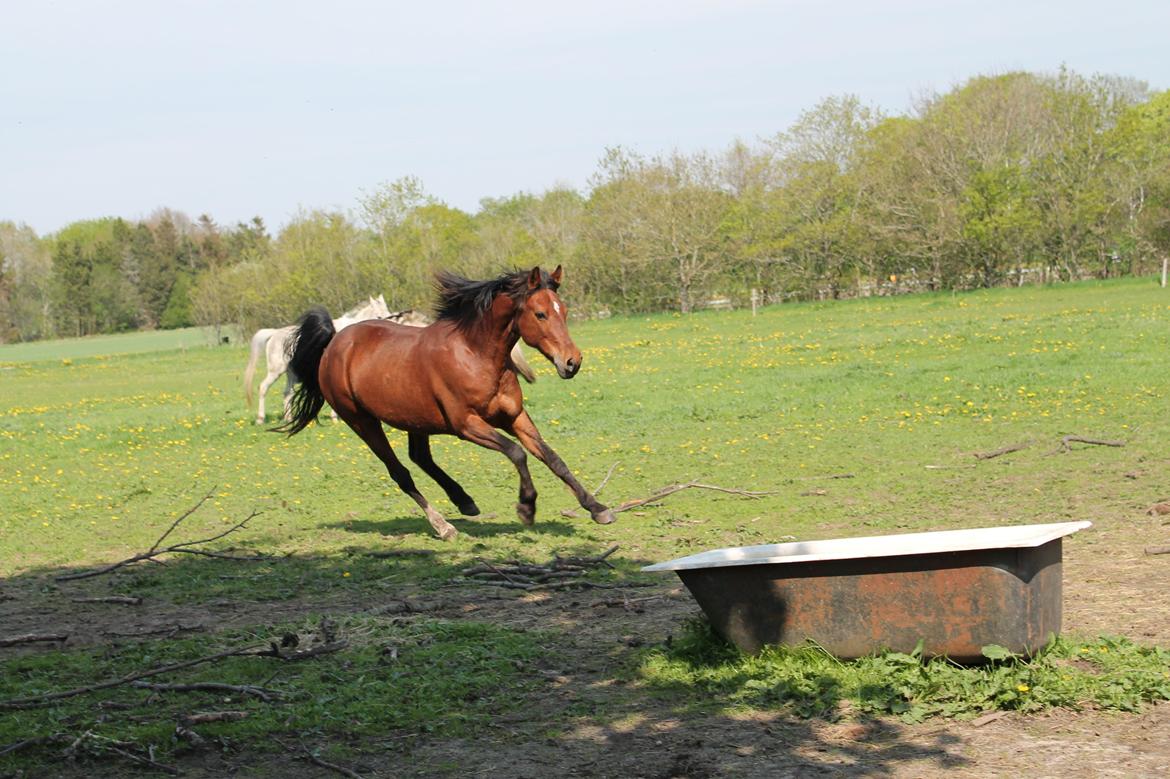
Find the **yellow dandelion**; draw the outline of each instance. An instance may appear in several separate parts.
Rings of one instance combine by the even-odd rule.
[[[1019,683],[1016,688],[1020,692],[1028,692],[1030,689],[1029,685],[1023,683]]]

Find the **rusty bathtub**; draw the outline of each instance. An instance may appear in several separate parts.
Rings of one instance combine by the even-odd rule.
[[[944,655],[959,662],[979,662],[985,645],[996,644],[1023,655],[1031,655],[1060,631],[1062,612],[1062,537],[1092,525],[1082,521],[800,542],[717,549],[645,567],[645,571],[676,571],[718,632],[747,653],[769,644],[799,644],[811,639],[837,657],[854,658],[885,649],[911,653],[921,640],[925,656]]]

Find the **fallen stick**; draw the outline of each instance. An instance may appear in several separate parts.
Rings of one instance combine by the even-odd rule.
[[[145,560],[162,564],[156,556],[168,553],[183,553],[235,560],[262,560],[268,558],[261,556],[240,556],[195,549],[190,547],[215,541],[245,527],[247,523],[261,512],[254,509],[250,515],[227,530],[209,537],[162,547],[163,543],[179,525],[205,503],[213,495],[216,488],[214,487],[190,508],[176,519],[148,550],[121,561],[93,570],[55,576],[56,581],[69,581],[96,577]]]
[[[1089,445],[1093,445],[1113,447],[1124,447],[1125,441],[1112,441],[1092,439],[1074,435],[1067,435],[1061,438],[1061,445],[1057,452],[1066,452],[1071,450],[1070,443],[1083,443]]]
[[[1150,555],[1155,555],[1170,554],[1170,546],[1160,546],[1156,547],[1148,547],[1144,549],[1145,554]]]
[[[773,494],[777,491],[752,491],[735,488],[729,488],[692,481],[689,482],[669,485],[644,498],[625,501],[613,509],[615,513],[624,511],[658,501],[672,494],[688,489],[705,489],[757,499],[767,495]]]
[[[571,569],[574,567],[579,567],[584,568],[592,565],[603,564],[613,569],[612,564],[607,561],[607,558],[619,549],[621,545],[615,544],[599,555],[588,557],[571,557],[563,558],[554,552],[554,558],[550,565],[557,569]]]
[[[290,662],[303,660],[339,651],[347,647],[349,642],[341,640],[318,645],[309,649],[299,650],[281,647],[274,642],[270,644],[268,648],[248,653],[254,656],[273,657]]]
[[[616,461],[611,466],[605,476],[596,488],[594,489],[593,494],[596,497],[602,490],[606,486],[612,475],[620,463]]]
[[[590,605],[593,607],[623,607],[629,610],[630,608],[639,604],[661,599],[667,597],[664,595],[654,595],[645,597],[637,598],[608,599],[595,602]]]
[[[849,479],[855,478],[855,474],[851,473],[837,473],[839,474],[815,475],[796,477],[791,477],[785,480],[787,482],[816,480],[826,480]]]
[[[336,764],[325,761],[315,755],[302,743],[299,750],[290,746],[275,736],[270,737],[287,751],[293,754],[296,759],[304,760],[322,768],[336,772],[351,779],[363,779],[362,775],[352,770]]]
[[[704,489],[756,499],[778,493],[774,490],[760,491],[754,491],[735,488],[730,488],[693,481],[678,483],[666,486],[643,498],[628,500],[610,509],[615,513],[622,512],[648,504],[657,502],[670,495],[688,489]],[[564,518],[576,518],[580,516],[575,509],[563,509],[560,513]],[[852,478],[851,474],[826,477],[824,478]]]
[[[130,685],[135,688],[144,689],[161,692],[201,692],[232,693],[255,697],[267,702],[280,698],[284,695],[277,691],[251,685],[233,685],[224,683],[206,682],[179,684],[151,683],[137,680]]]
[[[75,603],[111,603],[129,605],[138,605],[142,603],[142,598],[133,596],[97,596],[93,597],[82,597],[70,599]]]
[[[189,625],[177,624],[163,626],[154,628],[147,628],[135,631],[119,631],[107,630],[103,631],[103,635],[122,638],[134,638],[165,634],[169,637],[181,632],[205,630],[205,626],[200,623]]]
[[[1007,716],[1008,712],[1000,710],[996,710],[982,715],[971,721],[971,725],[976,728],[981,727]]]
[[[8,637],[0,637],[0,647],[4,647],[27,643],[52,642],[65,642],[68,638],[68,634],[26,634]]]
[[[127,675],[119,678],[76,688],[39,695],[0,701],[0,709],[16,709],[33,708],[49,704],[55,701],[127,684],[135,681],[234,656],[244,656],[256,654],[256,649],[261,645],[255,645],[240,649],[230,650],[198,658]]]
[[[974,453],[974,457],[981,460],[991,459],[1028,448],[1031,443],[1020,443],[985,452],[978,452]]]
[[[202,712],[185,715],[181,717],[182,722],[187,725],[202,724],[225,721],[236,721],[244,719],[248,717],[248,711],[228,710],[230,711],[222,711]]]
[[[91,731],[85,731],[70,743],[64,754],[69,758],[74,758],[80,752],[84,750],[99,757],[104,752],[109,752],[125,758],[134,762],[160,770],[172,775],[179,775],[180,771],[175,767],[156,761],[153,756],[153,747],[147,750],[147,756],[128,751],[128,748],[142,749],[139,745],[129,742],[115,740],[98,736]]]
[[[63,743],[67,741],[71,743],[73,740],[62,734],[53,734],[55,735],[33,737],[16,742],[0,747],[0,756],[2,756],[30,747],[48,743]]]
[[[480,557],[480,562],[489,568],[493,572],[508,581],[515,583],[515,580],[504,573],[498,568]]]

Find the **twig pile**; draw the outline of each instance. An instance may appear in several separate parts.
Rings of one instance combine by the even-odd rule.
[[[607,588],[613,586],[588,581],[582,578],[591,569],[602,567],[614,568],[606,559],[618,549],[617,544],[600,554],[590,557],[562,557],[557,555],[546,564],[525,563],[515,559],[494,564],[481,558],[479,563],[461,571],[464,581],[486,584],[514,589],[530,590],[557,589],[568,587],[592,587]]]

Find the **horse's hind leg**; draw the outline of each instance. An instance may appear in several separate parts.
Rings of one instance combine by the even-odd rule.
[[[265,400],[266,394],[272,385],[281,374],[268,373],[262,381],[259,388],[258,402],[256,424],[260,425],[264,424],[266,416],[266,411]]]
[[[464,516],[475,516],[481,513],[476,503],[456,481],[434,462],[430,448],[428,435],[412,432],[408,434],[410,459],[415,463],[429,476],[440,485],[452,502]]]
[[[433,508],[417,488],[410,473],[394,454],[380,422],[376,417],[360,412],[345,415],[345,420],[374,453],[385,465],[391,477],[403,492],[412,498],[423,510],[429,522],[441,539],[447,540],[457,535],[457,530],[447,522],[439,512]]]

